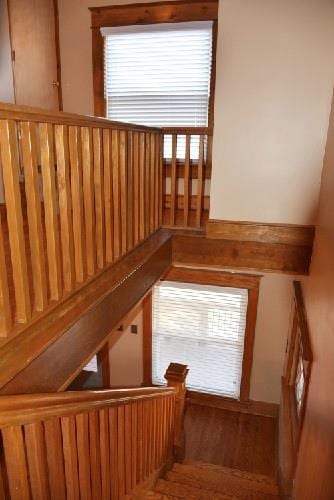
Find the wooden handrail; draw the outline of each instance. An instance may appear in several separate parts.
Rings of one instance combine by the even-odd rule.
[[[140,401],[150,400],[177,393],[177,389],[170,387],[148,387],[144,388],[87,391],[71,391],[60,393],[56,393],[4,396],[0,397],[0,427],[5,427],[11,425],[24,425],[36,421],[48,418],[64,416],[85,412],[98,410],[107,407],[115,407]]]
[[[143,131],[144,132],[161,132],[160,128],[115,121],[110,120],[105,118],[57,111],[50,111],[42,108],[38,108],[27,106],[22,106],[0,102],[0,119],[8,119],[24,121],[38,122],[60,124],[71,126],[78,126],[87,127],[91,126],[101,128]]]

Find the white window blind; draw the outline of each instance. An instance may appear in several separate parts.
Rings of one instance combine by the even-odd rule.
[[[153,300],[153,332],[152,371],[153,383],[158,384],[164,383],[164,374],[170,362],[176,362],[187,364],[190,369],[187,381],[187,386],[196,391],[238,398],[240,394],[240,389],[248,297],[247,289],[241,289],[164,281],[154,287]]]
[[[186,23],[171,23],[141,26],[132,26],[100,29],[105,39],[105,61],[104,65],[105,95],[107,106],[107,115],[108,119],[153,126],[207,126],[212,50],[212,22],[190,22]]]

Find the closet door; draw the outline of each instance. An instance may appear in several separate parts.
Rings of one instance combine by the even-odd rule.
[[[54,0],[8,0],[8,5],[11,36],[13,67],[16,104],[34,106],[54,110],[59,110],[59,83],[57,79],[57,58],[55,28],[55,5]]]

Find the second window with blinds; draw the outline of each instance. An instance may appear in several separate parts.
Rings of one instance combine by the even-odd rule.
[[[168,365],[171,361],[189,365],[190,370],[187,380],[187,387],[196,391],[238,399],[240,397],[248,306],[248,290],[244,288],[236,288],[169,281],[163,281],[154,288],[153,299],[152,377],[153,383],[160,384],[164,382],[163,376]]]

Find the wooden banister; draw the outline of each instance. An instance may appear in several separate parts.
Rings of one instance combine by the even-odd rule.
[[[33,322],[50,311],[57,304],[66,300],[89,282],[102,273],[161,227],[162,195],[161,181],[162,129],[115,122],[105,119],[0,103],[0,152],[4,200],[0,200],[1,215],[0,242],[0,261],[5,262],[0,278],[0,287],[3,299],[0,303],[0,337],[8,337],[24,330]],[[145,203],[139,203],[144,195]]]
[[[186,387],[185,383],[188,372],[189,371],[186,365],[175,363],[171,363],[167,369],[165,377],[167,381],[168,387],[173,387],[176,391],[175,425],[174,442],[174,459],[181,462],[184,458],[185,446],[184,417],[185,407]]]
[[[2,463],[0,468],[4,481],[0,483],[0,496],[14,500],[33,500],[55,498],[62,500],[70,498],[107,498],[122,499],[134,492],[136,487],[157,473],[171,460],[176,421],[176,401],[177,391],[174,387],[148,388],[74,392],[4,397],[0,398],[0,428],[3,445]],[[5,492],[6,484],[9,491]]]
[[[165,188],[169,187],[163,197],[163,225],[168,228],[193,229],[202,230],[208,218],[210,196],[205,195],[205,188],[208,187],[207,181],[211,178],[212,137],[213,131],[211,127],[162,127],[164,140],[163,157],[164,166],[163,171]]]

